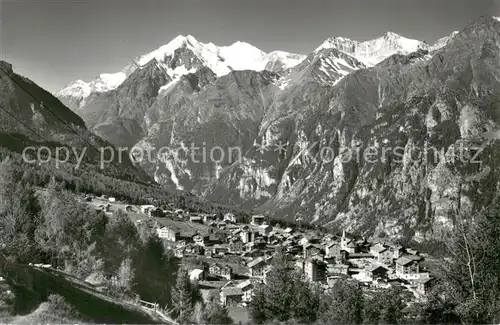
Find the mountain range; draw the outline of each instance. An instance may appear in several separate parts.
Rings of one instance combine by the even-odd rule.
[[[266,54],[248,43],[238,42],[229,46],[200,43],[192,36],[179,36],[166,45],[133,60],[118,73],[101,75],[90,82],[76,81],[58,93],[57,97],[81,117],[92,132],[117,146],[135,147],[141,150],[163,149],[150,161],[143,161],[141,167],[159,183],[171,188],[190,191],[210,200],[234,203],[268,214],[290,220],[299,220],[381,236],[407,236],[420,240],[439,237],[442,230],[453,226],[457,211],[473,212],[489,204],[499,185],[499,164],[496,136],[499,130],[500,110],[497,98],[500,93],[500,21],[495,17],[483,16],[431,45],[389,32],[374,40],[361,42],[339,37],[330,38],[306,56],[279,51]],[[429,159],[428,147],[450,154],[461,148],[470,154],[480,151],[481,163]],[[241,159],[233,160],[227,154],[219,159],[184,159],[198,153],[192,148],[206,148],[209,152],[214,148],[238,148]],[[343,159],[345,153],[362,152],[391,149],[381,160]],[[425,152],[418,160],[415,149]]]

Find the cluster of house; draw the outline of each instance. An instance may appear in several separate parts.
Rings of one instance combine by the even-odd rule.
[[[206,265],[190,270],[190,280],[202,283],[209,279],[223,281],[224,285],[218,288],[221,302],[225,305],[243,305],[251,300],[253,289],[257,283],[264,282],[272,264],[271,260],[274,253],[279,249],[286,251],[293,261],[293,267],[302,272],[308,281],[317,282],[326,287],[331,286],[339,279],[353,278],[371,288],[377,288],[393,286],[400,286],[407,289],[418,297],[426,294],[434,281],[422,265],[424,258],[417,251],[388,243],[373,243],[363,239],[352,238],[343,233],[341,237],[309,231],[268,225],[266,217],[259,215],[252,216],[250,224],[237,223],[235,216],[230,213],[219,219],[213,214],[186,214],[183,210],[173,209],[166,212],[153,206],[141,206],[141,212],[151,217],[170,217],[178,222],[165,225],[155,222],[156,232],[179,257],[202,256],[209,261]],[[225,260],[228,256],[236,257],[240,265],[238,274]],[[203,225],[203,227],[185,227],[186,224]]]
[[[356,240],[345,235],[345,231],[338,242],[329,236],[318,244],[308,241],[303,242],[303,257],[297,260],[307,279],[311,281],[319,281],[331,285],[341,278],[351,277],[370,287],[381,288],[392,286],[400,286],[406,288],[417,297],[425,295],[434,282],[430,274],[422,265],[424,258],[419,252],[412,249],[405,248],[401,245],[381,243],[371,243],[364,239]]]

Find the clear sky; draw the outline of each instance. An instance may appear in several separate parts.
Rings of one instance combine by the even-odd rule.
[[[78,0],[0,0],[2,7],[0,33],[0,59],[13,63],[15,71],[30,78],[49,91],[57,91],[75,79],[91,80],[100,73],[119,71],[135,57],[167,43],[179,34],[190,34],[201,41],[214,43],[218,45],[229,45],[238,40],[250,43],[266,52],[278,49],[305,54],[311,52],[328,37],[341,36],[359,40],[375,38],[388,31],[431,43],[438,39],[464,27],[468,22],[483,14],[500,16],[500,3],[496,0]]]

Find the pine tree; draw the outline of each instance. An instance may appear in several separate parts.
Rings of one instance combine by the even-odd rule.
[[[448,247],[453,261],[444,263],[442,272],[447,289],[445,293],[456,306],[456,311],[460,316],[463,322],[472,323],[498,323],[500,319],[500,262],[500,236],[500,198],[496,198],[489,208],[485,211],[474,215],[471,222],[470,217],[460,216],[450,240]]]
[[[341,281],[336,282],[332,289],[321,298],[321,305],[319,313],[319,324],[361,324],[363,320],[364,297],[359,283],[352,281],[341,280]]]
[[[204,317],[205,323],[212,324],[232,324],[234,323],[233,319],[229,315],[228,309],[221,305],[220,300],[213,298],[208,304],[205,309]]]
[[[273,258],[271,269],[267,275],[266,284],[259,285],[255,288],[250,310],[251,316],[254,322],[261,323],[274,320],[283,322],[292,320],[296,322],[303,323],[313,322],[316,318],[317,309],[319,304],[319,297],[317,292],[294,270],[290,268],[288,259],[283,252],[278,252]]]
[[[130,257],[126,257],[121,264],[117,274],[117,279],[119,290],[124,293],[129,293],[131,290],[133,285],[134,277],[134,271],[132,267],[132,261]]]
[[[172,292],[172,304],[174,313],[178,322],[182,324],[189,321],[193,313],[193,306],[191,286],[188,273],[185,269],[180,269],[177,274],[177,278],[176,285]]]

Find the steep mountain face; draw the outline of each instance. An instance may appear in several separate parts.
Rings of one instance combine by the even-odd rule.
[[[334,48],[342,52],[349,54],[353,56],[367,66],[372,66],[395,54],[401,54],[405,55],[416,51],[419,49],[427,49],[428,45],[425,43],[417,40],[409,39],[391,32],[387,32],[382,36],[376,39],[362,42],[340,37],[336,37],[328,39],[315,50],[318,51],[325,49]]]
[[[413,237],[418,240],[440,237],[440,231],[453,225],[456,210],[476,211],[488,204],[497,191],[499,183],[498,137],[500,125],[499,85],[500,23],[492,18],[483,17],[465,28],[431,57],[424,50],[405,56],[399,54],[389,58],[372,68],[355,71],[333,86],[321,86],[307,79],[305,83],[291,90],[273,103],[259,130],[259,138],[267,148],[276,148],[278,143],[287,144],[279,154],[269,150],[262,155],[256,153],[251,164],[246,160],[230,167],[206,193],[207,197],[228,200],[240,198],[253,199],[255,204],[261,203],[261,209],[277,216],[302,217],[316,223],[336,225],[361,232]],[[444,157],[434,157],[434,152],[444,152]],[[241,179],[245,179],[246,186],[240,187]]]
[[[0,60],[0,88],[1,92],[0,129],[2,133],[14,133],[21,134],[35,141],[44,141],[39,138],[42,137],[50,141],[63,141],[71,132],[69,128],[74,128],[78,130],[85,130],[85,125],[82,119],[76,114],[63,105],[60,101],[44,90],[29,80],[15,73],[9,63]],[[48,107],[50,111],[44,108]]]
[[[79,112],[91,130],[105,139],[120,147],[131,147],[143,137],[145,133],[142,127],[146,111],[153,103],[161,88],[172,79],[168,73],[169,66],[154,59],[142,67],[134,71],[117,89],[94,96]],[[180,50],[177,56],[172,57],[170,61],[182,60],[184,54]],[[189,66],[197,63],[189,58],[185,61]]]
[[[119,72],[115,74],[102,74],[92,81],[87,83],[82,80],[78,80],[71,83],[58,93],[57,96],[65,105],[75,110],[85,105],[87,98],[93,94],[98,94],[106,92],[116,88],[127,78],[127,74],[123,72]]]
[[[280,89],[274,85],[276,76],[269,72],[243,71],[235,71],[202,87],[210,76],[203,79],[196,75],[185,76],[163,97],[158,100],[148,114],[163,114],[163,118],[150,126],[148,135],[136,146],[144,152],[151,152],[152,161],[143,161],[143,167],[160,183],[173,186],[178,189],[196,190],[201,191],[210,180],[218,178],[220,170],[235,161],[247,151],[252,149],[261,121],[272,98]],[[238,149],[231,152],[231,148]]]
[[[428,50],[431,52],[436,51],[440,49],[452,41],[452,40],[458,33],[458,31],[455,31],[450,34],[450,35],[439,39],[436,43],[431,46],[430,46]]]
[[[44,146],[52,149],[52,154],[56,153],[53,147],[60,147],[64,146],[80,154],[84,153],[82,161],[98,167],[100,153],[97,148],[110,146],[112,145],[88,130],[82,118],[67,107],[51,94],[38,86],[30,80],[15,73],[9,63],[0,60],[0,146],[5,147],[12,151],[21,153],[25,147],[30,146],[38,147]],[[116,170],[122,176],[143,181],[152,180],[141,170],[132,165],[126,154],[123,159],[110,164],[104,173],[116,175]]]

